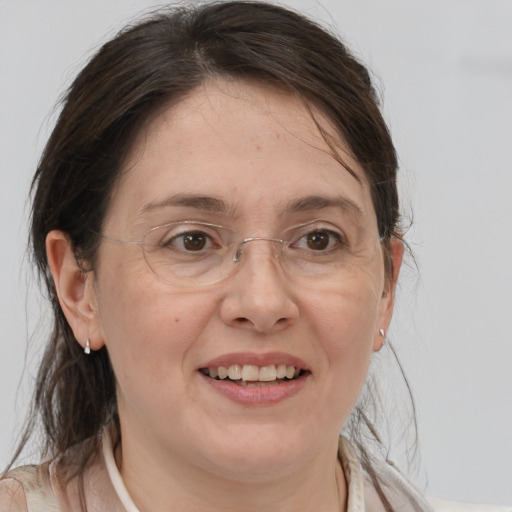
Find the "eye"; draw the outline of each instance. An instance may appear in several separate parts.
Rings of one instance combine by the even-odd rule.
[[[189,233],[181,236],[182,240],[182,245],[186,250],[195,251],[199,251],[205,248],[209,240],[205,233],[197,232]]]
[[[336,231],[326,228],[321,227],[311,230],[311,228],[306,232],[298,233],[295,242],[291,244],[291,247],[304,250],[316,252],[330,252],[342,248],[346,245],[345,240],[342,234]]]
[[[210,236],[203,232],[199,231],[188,231],[174,236],[162,242],[162,246],[167,247],[171,246],[183,251],[192,252],[198,252],[212,247],[212,240]]]
[[[317,250],[324,250],[328,248],[330,244],[331,239],[331,235],[327,232],[313,232],[306,235],[306,241],[308,249]]]

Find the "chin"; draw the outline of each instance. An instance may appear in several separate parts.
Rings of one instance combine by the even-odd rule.
[[[292,473],[302,464],[307,464],[321,448],[305,443],[309,437],[295,435],[282,427],[278,429],[266,428],[251,428],[252,432],[248,432],[241,427],[238,433],[230,436],[218,443],[214,454],[210,459],[210,463],[214,472],[232,480],[249,483],[264,483]]]

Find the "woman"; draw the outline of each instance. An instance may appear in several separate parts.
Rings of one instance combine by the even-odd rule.
[[[359,399],[372,354],[381,349],[392,314],[394,292],[403,253],[396,186],[396,156],[387,128],[382,120],[367,72],[334,37],[295,13],[268,4],[232,2],[164,12],[125,30],[100,50],[73,83],[35,175],[31,233],[32,252],[52,300],[55,324],[38,377],[34,406],[46,434],[41,467],[12,469],[0,484],[0,510],[317,510],[328,511],[389,510],[431,510],[425,499],[394,470],[366,451],[359,428],[372,426]],[[21,449],[34,427],[29,424]],[[338,438],[343,425],[349,437]]]

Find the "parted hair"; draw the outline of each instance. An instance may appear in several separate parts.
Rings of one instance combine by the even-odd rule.
[[[390,241],[393,236],[400,238],[396,151],[381,113],[377,97],[367,70],[349,51],[339,37],[293,10],[269,3],[248,1],[217,1],[192,6],[178,5],[149,14],[128,26],[100,48],[74,80],[63,99],[60,114],[42,155],[32,183],[32,204],[30,234],[31,254],[52,307],[53,325],[38,372],[33,401],[25,429],[13,460],[17,459],[38,425],[43,429],[42,457],[57,457],[74,445],[83,444],[78,467],[81,472],[93,457],[97,444],[93,441],[108,422],[118,426],[115,380],[107,349],[103,348],[86,357],[74,336],[61,309],[49,268],[45,246],[46,235],[53,230],[61,230],[70,238],[77,260],[84,272],[94,271],[98,239],[113,190],[123,171],[123,162],[144,125],[164,106],[179,102],[205,81],[217,78],[255,80],[287,90],[301,100],[314,118],[314,111],[322,111],[338,133],[334,138],[315,120],[335,158],[341,159],[336,149],[342,138],[363,169],[370,187],[380,235],[383,239],[386,273],[391,274]],[[361,401],[349,421],[349,434],[360,453],[363,466],[373,482],[387,511],[393,510],[364,441],[369,431],[378,441],[378,435]]]

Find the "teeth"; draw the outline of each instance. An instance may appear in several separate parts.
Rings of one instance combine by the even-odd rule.
[[[287,379],[290,380],[296,378],[300,375],[301,370],[293,366],[281,364],[275,365],[268,365],[260,367],[255,365],[244,365],[234,364],[227,368],[222,366],[216,367],[212,367],[202,370],[205,374],[210,376],[211,378],[223,380],[227,378],[236,382],[241,385],[255,385],[258,383],[278,383],[277,380]]]
[[[241,372],[242,368],[240,365],[234,364],[236,365],[231,365],[228,369],[228,376],[230,380],[237,380],[241,379]]]
[[[277,380],[273,381],[266,382],[258,381],[251,381],[247,382],[242,380],[237,380],[239,381],[234,381],[234,383],[243,387],[253,387],[268,386],[279,385],[281,382]]]
[[[278,379],[282,379],[286,377],[286,370],[287,366],[282,364],[276,367],[276,375]]]
[[[276,369],[275,365],[270,365],[268,366],[264,366],[260,368],[259,373],[259,379],[257,380],[267,382],[276,380]]]
[[[243,365],[242,369],[241,376],[242,381],[257,381],[259,380],[259,376],[260,370],[258,366],[252,365]]]

